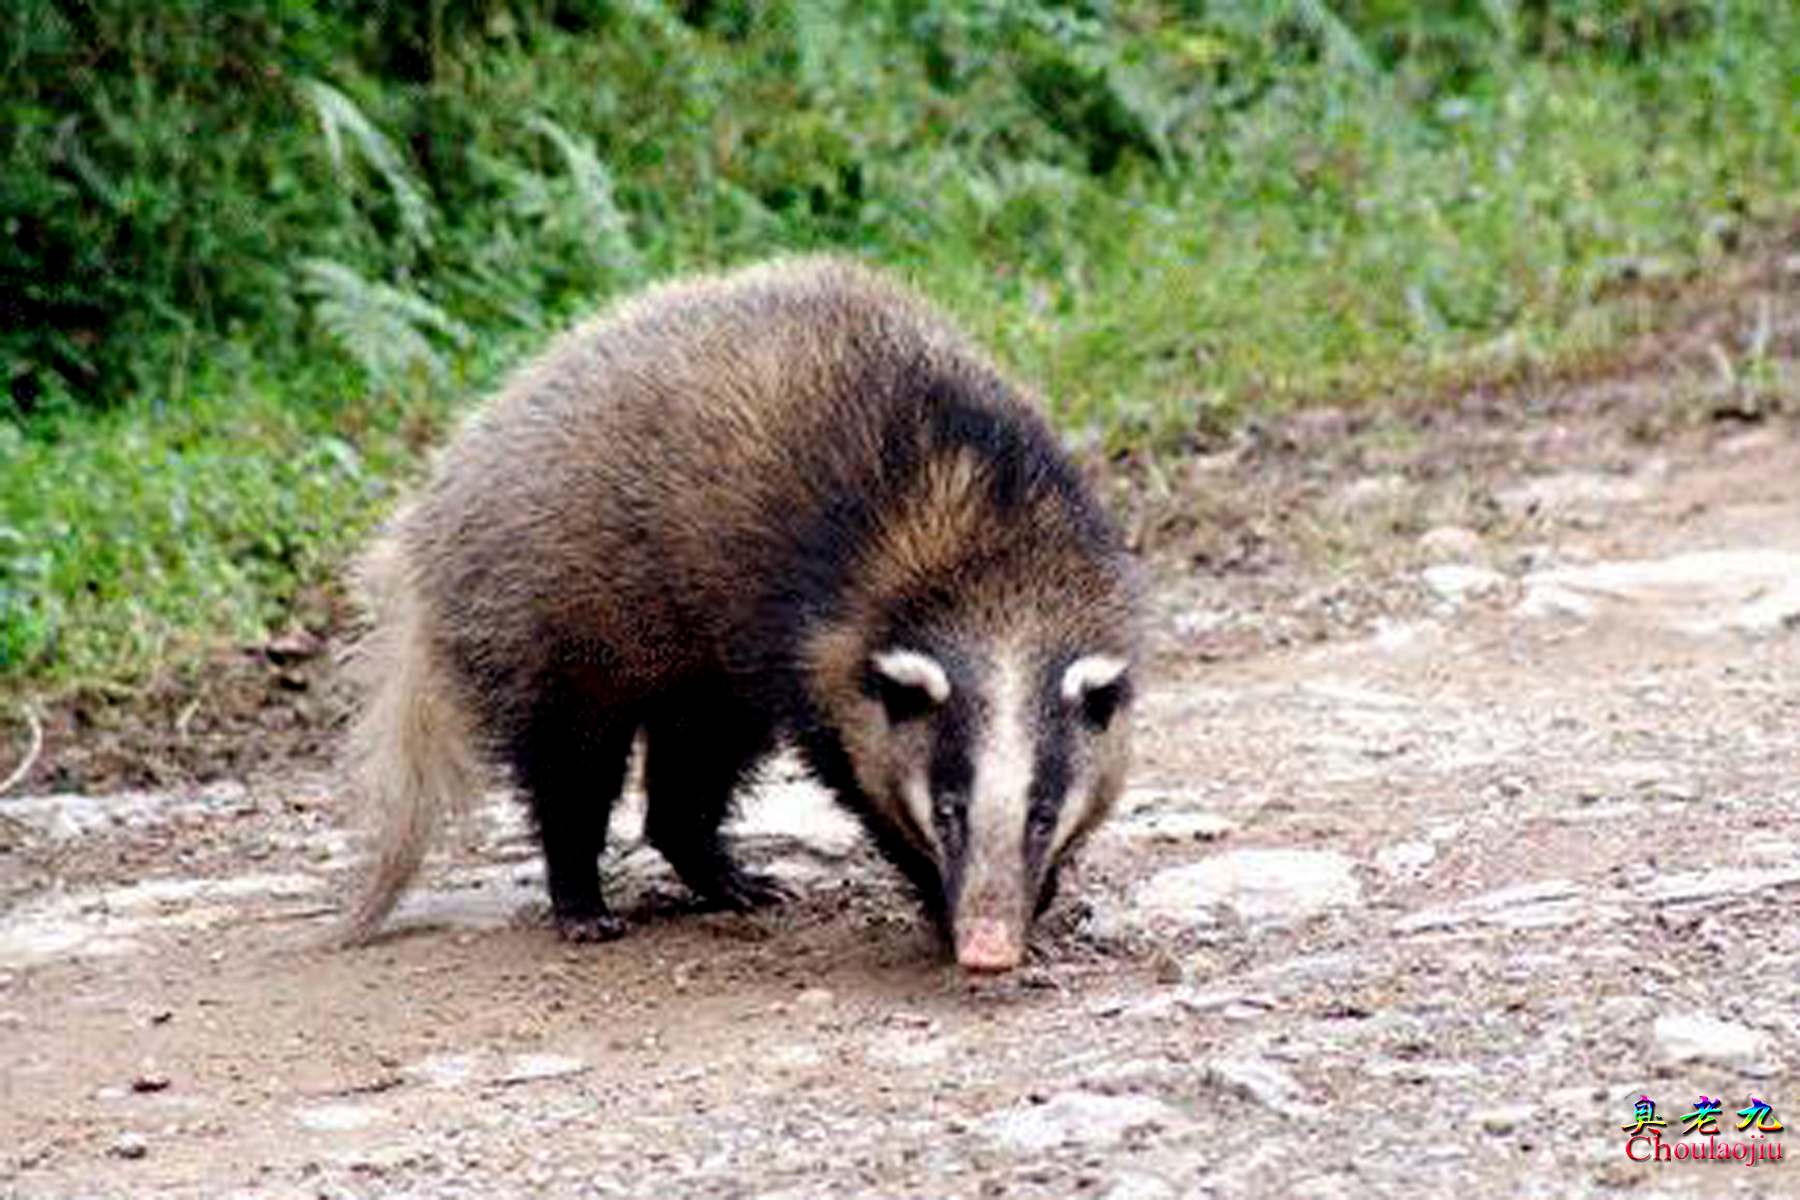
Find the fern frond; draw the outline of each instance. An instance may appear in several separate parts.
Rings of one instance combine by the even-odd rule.
[[[1376,66],[1373,58],[1355,33],[1324,0],[1291,0],[1290,13],[1294,20],[1318,36],[1328,58],[1363,75],[1376,74]]]
[[[584,220],[597,236],[609,264],[630,269],[638,262],[638,252],[629,230],[627,219],[615,202],[611,176],[590,145],[546,116],[534,115],[527,118],[526,127],[541,134],[555,146],[565,161]]]
[[[345,93],[318,79],[305,79],[299,85],[319,120],[334,167],[348,181],[349,167],[345,150],[346,135],[364,162],[379,176],[394,198],[402,229],[416,245],[429,245],[432,206],[422,185],[415,181],[394,145]]]
[[[469,343],[471,331],[425,298],[378,281],[369,280],[343,264],[321,258],[302,262],[302,289],[314,302],[313,313],[322,328],[366,371],[377,385],[391,384],[417,368],[441,378],[446,364],[428,334],[435,334],[459,347]]]

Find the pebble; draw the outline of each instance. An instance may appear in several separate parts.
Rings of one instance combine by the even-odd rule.
[[[1506,584],[1508,577],[1491,568],[1463,563],[1443,563],[1423,569],[1421,578],[1427,588],[1440,599],[1453,605],[1494,593]]]
[[[1537,1114],[1533,1108],[1521,1105],[1477,1111],[1471,1114],[1471,1119],[1486,1132],[1497,1135],[1509,1134],[1531,1121]]]
[[[318,1132],[345,1132],[363,1128],[388,1116],[385,1110],[371,1106],[348,1104],[328,1104],[296,1111],[295,1120],[304,1128]]]
[[[545,1054],[525,1054],[514,1057],[496,1078],[496,1082],[503,1084],[517,1084],[565,1077],[586,1072],[590,1068],[587,1063],[578,1058]]]
[[[1215,1059],[1206,1066],[1205,1076],[1213,1085],[1260,1104],[1274,1112],[1283,1113],[1304,1101],[1304,1089],[1289,1074],[1262,1058],[1228,1058]]]
[[[1703,1061],[1731,1069],[1738,1069],[1760,1062],[1767,1048],[1767,1038],[1759,1032],[1744,1026],[1703,1016],[1670,1015],[1656,1018],[1652,1031],[1659,1053],[1666,1062],[1676,1063]]]
[[[1235,851],[1159,872],[1139,888],[1135,899],[1140,910],[1151,917],[1189,921],[1206,921],[1208,906],[1225,905],[1248,921],[1284,925],[1330,909],[1357,903],[1361,894],[1351,860],[1337,852],[1270,849]]]
[[[144,1159],[148,1152],[148,1143],[143,1135],[133,1132],[123,1132],[116,1136],[108,1147],[108,1153],[115,1157],[130,1160]]]

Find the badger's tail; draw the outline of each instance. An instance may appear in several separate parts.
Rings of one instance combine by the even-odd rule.
[[[416,873],[446,815],[466,812],[481,785],[481,762],[472,739],[472,723],[455,680],[446,671],[431,637],[430,615],[397,539],[390,535],[376,542],[359,563],[357,578],[373,624],[351,652],[349,667],[360,689],[362,707],[350,731],[343,765],[345,778],[362,811],[369,849],[360,895],[336,932],[335,941],[350,946],[370,939]]]

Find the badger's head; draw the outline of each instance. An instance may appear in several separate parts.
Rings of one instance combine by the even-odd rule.
[[[965,969],[1002,972],[1021,962],[1030,922],[1053,898],[1057,864],[1108,813],[1120,790],[1127,762],[1132,681],[1128,647],[1081,644],[1035,644],[1030,638],[966,639],[915,634],[911,638],[892,636],[866,648],[855,687],[831,715],[866,819],[881,845],[915,883]]]

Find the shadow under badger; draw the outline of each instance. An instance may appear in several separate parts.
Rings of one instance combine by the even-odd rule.
[[[624,930],[600,894],[597,862],[636,732],[646,733],[647,836],[694,892],[719,906],[748,907],[777,897],[775,885],[734,865],[719,834],[735,789],[780,740],[789,740],[915,887],[965,968],[1003,971],[1021,961],[1030,922],[1054,894],[1056,866],[1110,810],[1125,773],[1137,618],[1136,574],[1117,534],[1028,402],[940,318],[904,289],[850,263],[813,258],[658,288],[563,337],[464,424],[419,495],[395,517],[361,564],[374,624],[357,654],[367,701],[351,735],[350,780],[380,814],[376,859],[345,936],[371,936],[416,871],[443,812],[479,794],[484,765],[503,762],[528,797],[542,845],[556,927],[570,939],[609,939]]]

